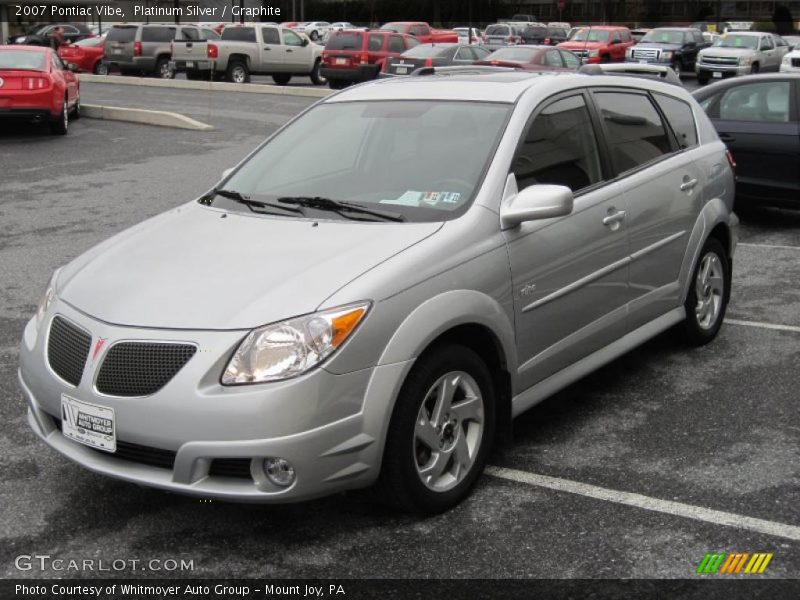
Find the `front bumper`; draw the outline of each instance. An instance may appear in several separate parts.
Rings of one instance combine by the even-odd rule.
[[[60,301],[38,331],[32,319],[26,327],[20,351],[19,381],[28,405],[28,419],[33,431],[53,449],[92,471],[134,483],[201,497],[248,502],[289,502],[309,499],[371,484],[379,473],[384,438],[392,403],[412,361],[335,375],[321,367],[293,380],[257,385],[226,387],[218,383],[221,371],[245,332],[237,331],[198,331],[146,330],[115,326],[89,318]],[[57,377],[49,368],[45,347],[51,319],[56,313],[91,332],[93,340],[107,338],[106,349],[119,340],[190,341],[198,345],[198,352],[160,391],[145,397],[111,397],[97,392],[92,381],[105,353],[87,361],[81,382],[74,387]],[[146,454],[168,452],[172,466],[154,466],[146,461],[96,450],[64,437],[58,429],[62,394],[114,409],[119,454],[121,442]],[[269,481],[262,468],[265,457],[282,457],[293,465],[298,477],[290,487],[281,488]],[[249,469],[234,476],[215,474],[214,463],[221,459],[239,459],[238,465],[249,463]]]
[[[697,63],[695,69],[697,76],[701,78],[726,78],[749,74],[751,71],[751,65],[711,65],[703,63]]]

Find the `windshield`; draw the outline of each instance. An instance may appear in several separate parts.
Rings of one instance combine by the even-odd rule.
[[[577,42],[607,42],[609,38],[609,31],[600,31],[587,28],[578,30],[570,39],[570,41]]]
[[[135,27],[114,27],[107,33],[107,40],[114,42],[131,42],[135,39],[137,28]]]
[[[678,45],[683,43],[684,36],[684,32],[672,30],[653,30],[644,35],[641,41],[642,43],[646,42],[657,43],[674,44]]]
[[[509,35],[509,27],[506,25],[491,25],[486,28],[485,33],[487,35]]]
[[[713,45],[714,47],[735,48],[743,48],[756,49],[758,46],[758,36],[748,36],[732,34],[727,34],[714,41]]]
[[[533,59],[540,50],[533,48],[516,48],[510,47],[496,50],[484,60],[510,61],[527,62]]]
[[[352,33],[338,33],[330,38],[326,45],[326,49],[331,50],[358,50],[362,48],[363,40],[362,34],[357,32]]]
[[[46,62],[47,56],[45,52],[32,51],[0,50],[0,70],[25,70],[46,71]]]
[[[265,145],[224,184],[224,188],[263,202],[278,202],[280,198],[321,197],[358,204],[367,208],[398,213],[408,221],[439,221],[454,218],[464,212],[474,197],[490,157],[494,152],[512,107],[505,104],[481,102],[439,101],[381,101],[377,102],[337,102],[318,105],[290,125]],[[213,203],[233,210],[250,211],[247,207],[228,199],[219,198]],[[324,218],[337,218],[336,213],[326,212]]]

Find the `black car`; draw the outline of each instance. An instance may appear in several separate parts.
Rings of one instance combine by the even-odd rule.
[[[46,23],[34,26],[26,32],[22,34],[9,37],[8,44],[20,44],[38,46],[50,46],[53,33],[57,27],[61,27],[63,31],[64,43],[73,43],[80,40],[92,37],[95,35],[89,27],[83,24],[65,23]]]
[[[667,65],[672,67],[679,76],[682,72],[693,71],[700,50],[711,45],[704,38],[700,30],[692,28],[666,27],[660,27],[649,31],[644,35],[640,42],[628,49],[626,56],[626,62]]]
[[[567,31],[561,28],[546,26],[539,26],[533,25],[525,28],[521,34],[523,44],[528,45],[556,45],[559,43],[567,41]]]
[[[471,65],[476,61],[485,59],[492,52],[481,46],[476,45],[445,43],[435,43],[431,44],[422,44],[406,51],[399,57],[387,59],[383,71],[378,76],[382,78],[407,75],[422,67],[433,67]]]
[[[800,154],[800,74],[778,73],[745,76],[727,79],[698,90],[692,93],[711,119],[721,139],[728,147],[735,161],[737,205],[766,205],[800,209],[800,171],[798,167]]]

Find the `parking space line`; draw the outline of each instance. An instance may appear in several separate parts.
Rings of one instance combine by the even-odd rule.
[[[781,249],[800,250],[800,246],[784,245],[761,244],[753,243],[743,243],[739,242],[738,246],[749,247],[777,249]]]
[[[589,484],[512,469],[494,466],[488,466],[485,472],[491,476],[516,482],[584,496],[652,511],[734,528],[743,529],[759,533],[800,541],[800,527],[677,502],[664,500],[639,494],[615,490]]]
[[[800,333],[800,327],[798,326],[776,324],[761,322],[732,319],[726,318],[723,322],[727,324],[744,326],[791,332]]]

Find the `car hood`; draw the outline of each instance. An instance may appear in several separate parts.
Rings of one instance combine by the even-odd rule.
[[[82,255],[62,270],[57,287],[58,297],[84,313],[108,323],[138,327],[188,329],[247,329],[316,310],[331,294],[360,275],[440,229],[441,223],[401,223],[275,218],[215,210],[195,203],[183,206],[126,230]]]
[[[678,44],[657,42],[649,42],[643,43],[641,42],[632,47],[638,50],[639,49],[643,49],[654,48],[662,50],[678,50],[682,48],[682,45]]]
[[[588,50],[601,48],[601,47],[605,47],[609,44],[602,42],[572,42],[569,41],[558,44],[558,47],[567,49],[571,50],[575,50],[588,49]]]
[[[701,50],[699,54],[703,56],[710,55],[724,57],[737,57],[755,53],[755,49],[745,48],[733,48],[712,47]]]

